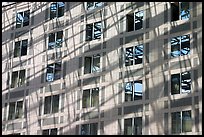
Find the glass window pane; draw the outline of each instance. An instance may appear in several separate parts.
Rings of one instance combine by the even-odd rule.
[[[81,126],[81,135],[89,135],[89,124],[84,124],[82,125]]]
[[[54,64],[50,64],[47,66],[47,70],[46,79],[48,81],[53,81],[54,79]]]
[[[21,56],[27,55],[27,51],[28,41],[26,38],[26,40],[22,40],[21,54]]]
[[[183,72],[181,75],[181,93],[190,93],[191,91],[191,78],[190,74],[191,76],[190,72]]]
[[[135,25],[134,20],[134,13],[126,15],[126,22],[127,20],[126,25],[127,23],[126,28],[127,32],[134,31],[134,23]]]
[[[135,56],[135,64],[141,64],[142,63],[143,53],[143,45],[139,45],[135,47],[135,54],[134,52]]]
[[[143,11],[138,11],[140,12],[136,12],[135,15],[135,30],[138,30],[143,28],[143,18],[144,14]]]
[[[14,57],[18,57],[20,54],[20,47],[21,41],[17,41],[19,42],[15,42],[14,53]]]
[[[51,135],[57,135],[57,128],[53,128],[55,129],[51,129],[50,134]]]
[[[94,9],[94,2],[87,2],[87,10],[91,10]]]
[[[30,25],[29,24],[30,12],[29,10],[28,10],[24,12],[23,23],[23,27],[26,26]]]
[[[180,37],[175,37],[171,39],[171,55],[172,57],[176,57],[181,55],[180,50]]]
[[[98,22],[94,23],[94,39],[100,39],[101,37],[101,27],[102,23],[101,22]]]
[[[17,12],[16,19],[16,28],[20,28],[22,26],[23,22],[23,12],[19,12],[18,14]]]
[[[129,47],[131,48],[126,48],[125,61],[125,66],[128,66],[133,65],[133,60],[134,62],[133,55],[133,47]]]
[[[65,6],[64,2],[57,2],[58,6],[58,17],[60,17],[64,15],[64,4]]]
[[[171,21],[175,21],[179,20],[179,2],[175,2],[171,3]]]
[[[22,118],[23,112],[23,101],[19,101],[18,103],[17,101],[17,105],[15,118]]]
[[[9,105],[9,109],[8,120],[11,120],[15,118],[15,102],[10,102]]]
[[[188,20],[190,17],[190,11],[189,6],[189,2],[180,2],[181,6],[180,14],[181,16],[181,20]]]
[[[90,90],[88,89],[89,90],[85,90],[83,91],[82,104],[82,108],[85,108],[90,107]]]
[[[49,129],[44,130],[42,131],[42,135],[49,135]]]
[[[93,36],[93,24],[87,24],[86,27],[86,41],[91,41],[93,38],[92,34]]]
[[[133,87],[131,86],[133,86],[131,82],[127,82],[125,85],[125,101],[132,101],[133,99]]]
[[[142,84],[142,80],[138,81],[135,81],[134,84],[134,100],[141,100],[142,98],[142,93],[143,95],[142,91],[142,87],[143,89]]]
[[[183,35],[185,36],[181,36],[181,55],[186,55],[190,54],[190,35]]]
[[[85,62],[84,67],[84,74],[92,73],[91,72],[91,62],[92,58],[90,57],[85,57],[85,59],[84,64]]]
[[[191,111],[190,110],[188,111],[183,111],[182,114],[182,132],[191,132],[192,130],[192,124]]]
[[[45,97],[44,108],[44,114],[49,114],[51,111],[51,96],[47,96],[49,97]]]
[[[52,105],[52,113],[57,113],[59,110],[59,95],[55,95],[53,96]]]
[[[17,87],[18,79],[18,71],[14,71],[16,72],[12,72],[12,77],[11,84],[11,88]]]
[[[128,118],[130,119],[125,119],[124,122],[124,135],[132,135],[133,131],[132,133],[132,118]]]
[[[54,76],[54,80],[60,79],[61,75],[61,62],[57,62],[56,64],[55,62],[55,69]]]
[[[53,49],[55,46],[55,33],[50,33],[49,36],[48,49],[49,51],[49,49]]]
[[[94,105],[95,107],[99,105],[99,88],[93,88],[92,91],[91,98],[92,96],[91,100],[91,104],[92,108]]]
[[[57,32],[56,42],[56,46],[57,48],[62,47],[62,43],[63,39],[62,41],[63,35],[63,31],[58,31],[60,32]]]
[[[100,56],[98,53],[97,55],[93,55],[93,61],[92,72],[99,72],[100,70]]]
[[[180,112],[173,112],[172,114],[171,112],[171,116],[172,122],[171,120],[172,124],[172,133],[181,133],[181,116]]]
[[[25,83],[25,70],[20,70],[19,77],[18,85],[21,86]]]
[[[57,9],[57,3],[52,3],[50,7],[50,19],[52,19],[56,17]]]
[[[174,94],[180,94],[180,74],[174,74],[172,75],[171,76],[171,92],[172,96]]]
[[[98,123],[91,123],[90,126],[90,135],[97,135],[98,125]]]
[[[99,7],[102,6],[103,2],[95,2],[95,7]]]
[[[137,117],[135,118],[134,119],[134,135],[142,135],[142,117]]]

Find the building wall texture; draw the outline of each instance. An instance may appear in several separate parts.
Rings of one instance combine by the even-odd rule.
[[[189,2],[190,16],[189,20],[185,20],[171,21],[171,2],[108,2],[99,7],[89,11],[86,10],[86,2],[65,2],[64,9],[64,16],[57,18],[49,19],[51,2],[20,2],[2,7],[2,134],[15,134],[19,133],[23,135],[43,134],[42,130],[57,128],[57,134],[81,134],[82,124],[97,123],[97,134],[114,135],[125,134],[125,119],[138,117],[142,117],[142,134],[151,135],[156,135],[173,134],[172,117],[172,113],[191,110],[191,118],[192,126],[190,132],[174,133],[177,134],[202,134],[202,2]],[[171,75],[187,71],[190,71],[191,83],[191,92],[183,94],[171,94]],[[172,58],[171,55],[171,38],[179,36],[186,35],[190,34],[190,54]],[[143,43],[143,60],[141,64],[125,66],[125,56],[126,48],[135,46]],[[125,99],[125,88],[124,83],[138,80],[142,80],[142,99],[127,102]],[[127,32],[127,14],[139,11],[144,10],[142,29],[134,31]],[[92,89],[99,88],[99,105],[95,107],[91,107],[83,108],[83,91],[87,89]],[[102,29],[101,38],[96,40],[86,41],[86,25],[92,23],[102,21]],[[85,64],[86,62],[85,57],[96,55],[100,54],[100,68],[99,72],[84,74]],[[51,82],[46,82],[47,65],[57,61],[62,61],[60,74],[60,78]],[[45,106],[45,97],[59,94],[59,108],[58,113],[44,114]],[[23,117],[10,120],[8,119],[10,102],[23,101]],[[48,50],[49,34],[63,30],[63,38],[62,47]],[[12,72],[23,70],[25,68],[25,82],[22,87],[11,88],[12,76]],[[14,57],[14,46],[16,41],[21,41],[28,38],[27,56]],[[21,28],[16,28],[16,16],[18,12],[26,11],[30,9],[29,25]],[[51,56],[57,52],[61,52],[61,57],[57,58]]]

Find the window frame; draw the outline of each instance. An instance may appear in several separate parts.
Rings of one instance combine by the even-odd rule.
[[[61,99],[60,95],[61,96],[60,94],[55,94],[57,95],[45,96],[44,99],[44,105],[43,114],[46,115],[51,114],[55,114],[60,112],[60,99],[61,101],[60,97]],[[54,111],[54,105],[53,104],[55,104],[55,105],[58,104],[57,108],[58,106],[58,108],[57,112],[55,109]],[[58,98],[58,102],[54,102],[54,97],[57,97]],[[50,100],[47,100],[50,102],[46,102],[47,97],[48,98],[50,98]],[[46,104],[49,103],[51,104]],[[48,108],[49,107],[51,108]]]
[[[42,130],[42,135],[53,135],[58,135],[58,128],[51,128],[49,129],[44,129]],[[51,132],[52,130],[56,130],[56,134],[52,134]],[[48,134],[47,133],[45,134],[43,132],[48,132]]]
[[[103,28],[103,26],[102,21],[98,21],[93,23],[87,24],[86,25],[86,31],[85,36],[86,34],[85,39],[85,41],[90,41],[99,39],[98,40],[102,39],[101,38],[103,33],[102,34]],[[96,24],[100,24],[100,28],[101,26],[100,30],[95,29],[97,28]],[[100,35],[96,36],[96,31],[100,31],[97,33]],[[87,35],[88,34],[90,35]]]
[[[26,10],[24,11],[16,12],[16,25],[16,29],[25,27],[30,25],[30,10]],[[21,17],[23,17],[22,21],[21,19],[20,21],[20,25],[17,25],[18,24],[17,20],[18,16],[17,18],[18,14],[22,13]],[[28,24],[29,25],[24,25],[26,18],[25,20],[25,15],[27,11],[29,15],[28,18],[28,22],[27,20]],[[17,27],[18,26],[20,27]]]
[[[54,50],[52,49],[62,48],[63,46],[63,39],[64,33],[63,35],[63,30],[59,30],[61,31],[53,32],[48,34],[48,50]],[[52,42],[51,39],[51,34],[54,38],[54,39]],[[61,39],[57,37],[61,36],[61,38]],[[61,32],[61,35],[60,34]],[[61,46],[58,46],[59,45]]]
[[[20,119],[24,117],[24,100],[20,100],[13,102],[9,102],[8,105],[9,105],[8,109],[8,113],[7,120],[11,120]],[[10,110],[11,104],[12,103],[14,103],[14,113],[11,114],[11,108]],[[19,110],[17,110],[18,108],[18,103],[23,103],[20,105],[22,105],[20,109],[20,110],[21,111],[19,115]]]
[[[142,135],[143,132],[142,131],[142,117],[135,117],[131,118],[125,118],[124,121],[124,135]],[[140,123],[141,121],[140,125],[141,124],[139,127],[141,127],[141,134],[136,134],[135,127],[136,129],[137,119],[141,120]],[[126,132],[126,121],[128,121],[128,120],[132,122],[128,124],[131,124],[128,126],[131,126],[131,134],[126,134],[129,132]]]
[[[99,87],[97,87],[95,88],[87,89],[83,90],[82,95],[82,109],[86,108],[95,107],[99,106],[100,97],[99,93],[100,95],[100,91]],[[93,97],[97,97],[97,103],[95,104],[94,102],[95,98]],[[94,90],[96,94],[97,92],[97,96],[94,96]],[[86,94],[89,96],[85,96],[85,92],[89,94]],[[88,101],[87,99],[88,97]]]
[[[62,69],[62,62],[60,61],[58,61],[53,63],[47,64],[46,71],[46,82],[53,82],[53,81],[61,79]],[[56,64],[57,64],[61,67],[58,68]],[[48,72],[48,71],[52,71],[53,72]]]
[[[11,77],[11,83],[10,87],[13,88],[22,87],[26,82],[26,69],[21,69],[23,70],[14,71],[12,72]],[[17,78],[15,75],[15,81],[13,82],[14,77],[14,73],[17,73]],[[19,77],[22,75],[20,75],[22,72],[24,77]],[[23,82],[21,81],[23,78]]]
[[[181,20],[186,20],[186,21],[190,20],[191,15],[190,14],[190,3],[188,2],[171,2],[171,18],[171,22]],[[188,4],[188,10],[189,14],[188,12],[187,15],[189,17],[185,18],[182,19],[182,10],[183,12],[182,8],[182,4],[183,4],[186,3]],[[175,5],[178,4],[178,15],[179,13],[178,18],[177,20],[173,20],[172,17],[173,19],[172,15],[173,17],[172,13],[173,15],[172,11],[173,13],[172,9],[173,11],[173,5]]]
[[[17,41],[14,43],[14,53],[13,56],[15,59],[16,57],[26,56],[28,52],[27,50],[28,50],[28,45],[29,43],[28,43],[28,39],[24,39],[20,41]],[[26,54],[24,54],[22,55],[22,51],[24,48],[23,48],[23,43],[24,41],[26,42]],[[19,43],[19,46],[17,47],[16,45],[17,45],[17,43]],[[18,51],[16,51],[18,49]],[[18,52],[19,51],[19,52]],[[16,52],[17,52],[17,53]],[[24,52],[23,53],[24,53]],[[16,53],[16,54],[15,53]],[[17,55],[16,55],[17,54]]]
[[[99,131],[98,132],[99,128],[98,129],[99,124],[97,123],[89,123],[85,124],[81,124],[80,133],[80,135],[94,135],[98,135]],[[84,134],[82,134],[83,130],[82,132],[82,127],[84,126],[88,126],[88,133]],[[94,134],[94,131],[93,133],[91,129],[93,129],[90,127],[98,127],[96,129],[96,131],[97,129],[96,134]]]
[[[65,2],[54,2],[50,4],[49,13],[49,18],[50,20],[62,17],[64,16],[65,11]],[[53,18],[52,15],[51,17],[52,11],[51,12],[52,5],[53,5],[56,4],[56,12]],[[63,14],[61,15],[59,15],[60,11],[59,13],[60,8],[61,8],[59,4],[62,3],[64,4],[64,6],[62,6],[63,12]]]
[[[84,59],[84,75],[89,74],[101,72],[101,55],[99,54],[95,54],[91,56],[85,56]],[[94,65],[97,59],[98,60],[100,61],[96,63],[98,64],[96,65],[100,65],[98,66]],[[89,59],[89,62],[85,61],[88,59]],[[100,68],[97,68],[98,67]]]
[[[87,2],[85,2],[86,7],[85,5],[86,12],[87,11],[91,11],[95,9],[103,6],[104,4],[104,2],[89,2],[90,3],[94,4],[92,5],[94,6],[90,6],[93,8],[88,9],[88,2]],[[100,3],[102,4],[98,6],[95,5],[99,3]]]

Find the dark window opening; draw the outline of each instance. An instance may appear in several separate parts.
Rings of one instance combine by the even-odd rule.
[[[142,117],[137,117],[133,118],[129,118],[124,120],[124,135],[142,135]]]
[[[44,110],[44,114],[50,114],[59,112],[59,95],[52,95],[54,96],[49,96],[45,97]]]
[[[17,118],[22,118],[23,114],[23,101],[19,101],[15,102],[10,102],[9,105],[9,109],[8,120],[19,119]]]
[[[126,28],[127,32],[138,30],[143,28],[143,18],[144,14],[143,11],[138,11],[140,12],[136,12],[129,14],[126,15],[127,20],[126,24]]]
[[[42,135],[57,135],[57,128],[52,128],[54,129],[46,129],[42,131]]]
[[[17,13],[16,18],[16,28],[20,28],[26,26],[30,25],[29,24],[30,12],[30,10],[28,10],[26,11]]]
[[[61,78],[61,62],[55,62],[57,63],[50,64],[47,66],[47,70],[46,79],[49,83],[50,82]]]
[[[100,55],[99,54],[95,54],[97,55],[93,55],[92,57],[85,57],[84,64],[85,62],[84,67],[84,74],[92,73],[96,72],[100,72]]]
[[[60,17],[64,16],[64,6],[65,6],[64,2],[58,2],[56,3],[52,3],[50,7],[50,19],[54,19],[56,17]]]
[[[54,33],[50,33],[49,36],[48,46],[48,50],[56,48],[58,48],[62,47],[63,38],[62,40],[63,36],[63,31],[61,31]]]
[[[98,131],[98,123],[92,123],[90,124],[85,124],[81,125],[81,135],[97,135]]]
[[[25,70],[22,70],[18,71],[12,72],[11,84],[11,88],[18,87],[22,86],[25,82]]]
[[[92,24],[87,24],[86,27],[86,41],[92,41],[90,40],[100,39],[101,38],[102,26],[101,28],[102,24],[101,22],[97,22]]]
[[[27,55],[28,40],[27,39],[25,40],[15,42],[14,53],[14,57],[24,56]]]
[[[183,20],[187,20],[186,19],[188,20],[190,17],[190,13],[189,2],[175,2],[171,3],[171,21]]]

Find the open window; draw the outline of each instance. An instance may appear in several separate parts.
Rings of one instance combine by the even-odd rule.
[[[58,48],[62,47],[63,38],[62,40],[63,36],[63,31],[57,31],[59,32],[51,33],[49,34],[48,49],[48,50],[56,48]]]
[[[85,124],[81,125],[81,135],[97,135],[98,133],[98,123],[91,123],[89,124]]]
[[[54,128],[50,129],[46,129],[42,131],[42,135],[57,135],[57,130],[58,132],[57,128]]]
[[[87,2],[86,5],[86,10],[89,11],[94,9],[98,7],[101,7],[103,4],[103,2]]]
[[[143,92],[142,93],[143,89],[141,88],[143,88],[142,84],[142,80],[138,80],[140,81],[129,82],[125,83],[125,101],[127,102],[129,101],[142,100]]]
[[[171,39],[171,57],[176,57],[190,54],[190,35],[188,35],[190,34],[186,35],[174,37]]]
[[[172,132],[173,134],[177,133],[181,133],[190,132],[192,131],[192,123],[191,110],[186,110],[188,111],[176,112],[171,113],[171,121],[172,125],[171,123]]]
[[[132,13],[126,15],[126,22],[127,20],[126,27],[127,25],[126,29],[127,27],[127,32],[134,31],[138,30],[143,28],[143,19],[144,13],[143,11],[140,11]]]
[[[190,13],[189,2],[172,2],[171,5],[171,21],[184,20],[188,20],[190,17]]]
[[[24,40],[15,42],[14,53],[14,57],[18,57],[27,55],[28,40],[26,39]]]
[[[44,106],[44,114],[50,114],[59,112],[59,95],[52,95],[54,96],[49,96],[45,97]]]
[[[25,70],[19,70],[21,71],[16,71],[12,72],[11,84],[11,88],[19,87],[22,86],[25,82]]]
[[[95,88],[91,89],[83,90],[82,103],[82,108],[95,107],[99,105],[99,88]]]
[[[52,3],[50,7],[50,19],[56,18],[57,17],[58,18],[64,16],[64,6],[65,6],[64,2],[55,2],[57,3]]]
[[[86,41],[92,41],[90,40],[100,39],[101,37],[102,29],[102,25],[101,20],[100,22],[96,22],[91,24],[87,24],[86,27]]]
[[[15,102],[10,102],[9,105],[9,109],[8,120],[12,120],[20,118],[22,118],[23,114],[23,101],[19,101]]]
[[[46,80],[49,82],[59,79],[60,79],[61,75],[61,62],[55,62],[57,63],[49,64],[47,65],[47,69]]]
[[[143,60],[143,44],[140,44],[140,45],[133,47],[126,48],[125,59],[125,66],[135,65],[138,64],[142,64]]]
[[[16,15],[16,28],[20,28],[26,26],[30,25],[29,24],[30,16],[30,10],[29,10],[22,12],[18,12]]]
[[[124,119],[124,135],[142,135],[142,117],[134,117],[136,118],[132,118]]]
[[[191,78],[190,74],[191,75],[189,71],[185,72],[183,72],[180,74],[181,73],[171,75],[171,92],[172,96],[174,94],[186,93],[190,93],[191,91]]]
[[[94,55],[90,57],[85,57],[84,64],[85,62],[84,67],[84,74],[92,73],[96,72],[100,72],[100,54],[95,54],[97,55]]]

